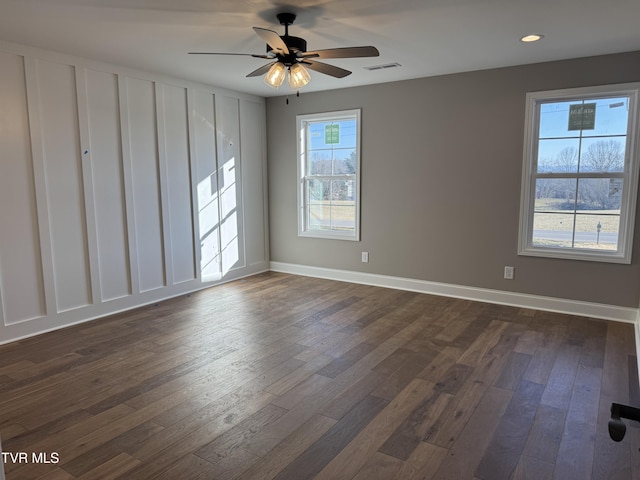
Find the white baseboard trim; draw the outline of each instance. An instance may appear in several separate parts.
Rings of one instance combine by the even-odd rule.
[[[502,291],[435,282],[399,277],[343,270],[309,266],[272,261],[269,266],[272,271],[348,282],[437,295],[477,301],[581,316],[632,323],[636,324],[636,345],[640,347],[640,314],[638,309],[602,304]]]
[[[10,343],[64,328],[95,320],[185,295],[250,276],[269,271],[269,262],[262,262],[258,264],[229,271],[224,277],[206,283],[196,279],[165,287],[96,304],[92,304],[68,311],[54,313],[30,320],[7,324],[0,321],[0,345]]]

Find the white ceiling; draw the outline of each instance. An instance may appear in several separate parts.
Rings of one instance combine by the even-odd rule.
[[[264,96],[289,95],[287,85],[275,91],[264,84],[260,77],[244,78],[247,73],[261,66],[266,60],[240,56],[187,56],[188,51],[264,53],[265,45],[250,27],[257,26],[285,33],[276,20],[276,12],[291,11],[299,17],[288,33],[307,39],[309,50],[373,44],[382,54],[376,58],[324,60],[329,63],[354,71],[348,78],[336,79],[311,71],[312,81],[301,92],[324,90],[465,71],[627,51],[640,50],[640,0],[293,0],[289,2],[262,0],[0,0],[0,40],[38,47]],[[546,37],[536,44],[523,44],[518,38],[529,33],[541,33]],[[367,71],[362,67],[392,63],[401,63],[401,68]]]

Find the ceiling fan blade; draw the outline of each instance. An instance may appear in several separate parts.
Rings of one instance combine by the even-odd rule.
[[[266,55],[256,54],[233,53],[210,52],[188,52],[188,54],[195,55],[216,55],[239,56],[249,56],[257,58],[271,59],[275,57]]]
[[[257,35],[271,47],[275,53],[285,55],[289,54],[289,50],[287,46],[277,32],[270,30],[257,27],[253,27],[253,28]]]
[[[351,74],[352,72],[348,70],[338,67],[320,62],[317,62],[309,60],[303,60],[302,64],[306,65],[308,68],[318,72],[338,78],[342,78],[347,76]]]
[[[330,58],[346,58],[369,57],[379,56],[379,52],[378,49],[372,46],[362,46],[358,47],[350,47],[336,48],[312,51],[308,51],[301,55],[301,58],[319,58],[323,59]]]
[[[271,67],[278,62],[272,62],[262,66],[246,75],[246,77],[251,77],[260,76],[268,72]]]

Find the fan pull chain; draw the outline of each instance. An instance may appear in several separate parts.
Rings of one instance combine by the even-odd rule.
[[[286,105],[289,105],[289,97],[286,97]],[[296,97],[299,97],[300,95],[299,89],[297,92],[296,90]]]

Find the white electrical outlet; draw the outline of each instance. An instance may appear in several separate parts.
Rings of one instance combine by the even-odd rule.
[[[364,263],[368,263],[369,261],[369,252],[362,252],[361,257],[361,261]]]
[[[505,266],[504,269],[504,279],[507,279],[512,280],[514,277],[514,267],[510,266]]]

